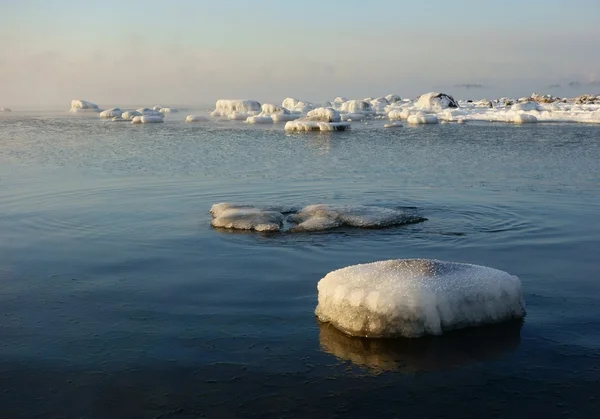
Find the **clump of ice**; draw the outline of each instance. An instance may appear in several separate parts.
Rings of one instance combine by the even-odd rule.
[[[402,100],[400,96],[396,94],[390,94],[386,96],[385,97],[391,105],[391,103],[399,102]]]
[[[100,112],[101,110],[96,104],[88,101],[82,100],[72,100],[71,103],[71,107],[70,112]]]
[[[188,115],[185,120],[185,122],[191,123],[194,122],[204,122],[209,120],[207,117],[203,116],[192,115]]]
[[[215,110],[211,112],[211,116],[218,117],[228,117],[229,119],[242,120],[246,120],[249,116],[258,115],[261,111],[261,104],[254,100],[231,100],[221,99],[216,102]]]
[[[263,104],[261,108],[261,113],[255,116],[251,116],[246,119],[246,122],[251,124],[262,123],[268,123],[289,121],[298,119],[301,115],[293,114],[286,108],[271,104]]]
[[[210,212],[213,217],[211,224],[214,227],[241,230],[251,230],[265,232],[279,232],[283,224],[284,217],[281,212],[261,209],[250,206],[225,203],[219,203],[212,206]]]
[[[375,113],[372,106],[369,102],[362,100],[350,100],[341,104],[340,111],[344,113],[351,113],[358,114],[358,113],[366,115],[371,115]]]
[[[290,217],[290,222],[298,224],[291,229],[293,231],[320,231],[343,226],[347,226],[365,228],[381,228],[398,225],[422,222],[425,218],[400,210],[393,209],[375,206],[350,205],[340,206],[321,204],[314,205],[309,205]]]
[[[372,337],[397,337],[401,336],[413,338],[428,335],[440,335],[445,331],[500,322],[525,317],[525,309],[519,278],[502,271],[487,267],[468,264],[425,259],[399,259],[351,266],[331,272],[318,282],[318,303],[315,313],[321,321],[328,322],[345,333],[355,336]]]
[[[164,121],[163,117],[162,116],[152,115],[143,115],[141,116],[136,116],[130,121],[134,124],[138,124],[157,123],[163,123]]]
[[[132,120],[136,117],[138,116],[142,116],[142,114],[140,112],[136,111],[126,111],[121,114],[121,118],[122,118],[125,120],[131,121]]]
[[[341,114],[332,108],[326,108],[322,107],[310,111],[306,116],[295,121],[286,122],[285,129],[287,131],[342,131],[350,128],[350,122],[341,122]]]
[[[438,124],[439,120],[437,116],[432,114],[426,114],[421,112],[414,114],[410,115],[407,119],[407,123],[411,125],[428,124]]]
[[[121,117],[122,113],[123,113],[120,108],[112,108],[103,111],[98,115],[101,116],[99,117],[109,119],[107,118]]]
[[[459,106],[458,102],[451,96],[444,93],[430,92],[420,96],[415,106],[420,109],[432,111],[439,111],[444,109],[453,108],[458,108]]]
[[[175,108],[168,107],[164,107],[159,109],[159,112],[164,113],[162,114],[175,113],[179,111]]]

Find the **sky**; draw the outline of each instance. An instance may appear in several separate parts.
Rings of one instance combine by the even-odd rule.
[[[456,0],[403,1],[399,0],[300,0],[213,1],[197,0],[77,0],[0,0],[0,106],[69,104],[71,99],[86,99],[101,105],[206,104],[221,98],[251,99],[279,103],[287,96],[317,102],[344,96],[351,98],[375,97],[393,93],[410,98],[429,91],[442,91],[463,99],[497,98],[503,96],[522,96],[537,92],[569,97],[582,93],[600,93],[600,0],[506,0],[502,1]]]

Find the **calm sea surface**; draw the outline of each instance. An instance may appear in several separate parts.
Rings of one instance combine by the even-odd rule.
[[[381,417],[488,417],[593,418],[600,406],[600,127],[568,124],[516,126],[491,124],[445,125],[383,129],[383,122],[354,123],[352,132],[285,135],[282,125],[249,126],[235,121],[183,124],[184,112],[168,117],[165,124],[136,125],[103,121],[97,117],[15,111],[0,118],[0,417],[78,418]],[[504,270],[521,277],[528,314],[524,322],[450,333],[442,337],[413,340],[365,340],[348,338],[314,319],[318,280],[332,270],[357,263],[412,256],[481,264]],[[298,234],[238,233],[211,229],[208,209],[217,202],[299,206],[318,203],[414,207],[428,222],[382,230],[339,229],[325,232]]]

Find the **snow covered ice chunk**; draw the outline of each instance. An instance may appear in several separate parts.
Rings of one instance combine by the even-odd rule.
[[[415,106],[420,109],[434,111],[440,111],[444,109],[453,108],[458,108],[459,106],[458,102],[451,96],[447,94],[443,93],[434,92],[430,92],[420,96]]]
[[[71,103],[71,107],[70,112],[75,112],[73,113],[80,112],[100,112],[101,110],[96,104],[88,101],[82,100],[72,100]]]
[[[419,113],[408,116],[407,121],[407,123],[411,125],[428,124],[438,124],[439,120],[437,116],[430,114],[426,114],[421,112]]]
[[[284,217],[281,212],[261,209],[255,207],[244,205],[238,205],[226,203],[219,203],[212,206],[210,212],[213,217],[211,223],[212,227],[241,230],[251,230],[263,232],[278,232],[282,228]]]
[[[291,231],[320,231],[343,226],[366,228],[379,228],[425,221],[425,218],[400,210],[374,206],[354,205],[339,206],[322,204],[315,205],[309,205],[290,217],[290,222],[298,224],[291,229]]]
[[[121,116],[123,112],[119,109],[121,108],[112,108],[103,111],[98,115],[102,118],[111,119],[115,117],[121,117]]]
[[[426,259],[398,259],[351,266],[331,272],[318,282],[318,303],[315,313],[321,321],[330,323],[341,331],[354,336],[371,337],[405,337],[414,338],[426,335],[441,335],[444,331],[501,322],[525,317],[525,308],[519,278],[502,271],[487,267],[468,264]]]
[[[215,110],[211,112],[211,116],[218,117],[228,117],[231,119],[241,119],[241,117],[230,118],[232,114],[240,115],[245,114],[245,118],[242,119],[243,120],[250,116],[256,115],[261,112],[261,106],[259,102],[254,100],[231,100],[221,99],[216,102]]]
[[[294,121],[287,122],[285,126],[285,131],[342,131],[350,128],[350,122],[341,122],[342,120],[341,116],[338,111],[330,107],[327,108],[321,107],[308,112],[306,116]]]

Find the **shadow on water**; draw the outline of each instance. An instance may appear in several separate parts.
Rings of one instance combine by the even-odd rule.
[[[341,332],[328,323],[323,323],[317,320],[319,327],[319,342],[322,350],[344,361],[348,361],[375,374],[387,371],[406,373],[441,371],[472,363],[497,359],[517,349],[520,343],[520,334],[523,321],[514,321],[488,326],[471,328],[449,332],[441,336],[432,336],[415,339],[402,338],[390,339],[373,339],[353,337]]]

